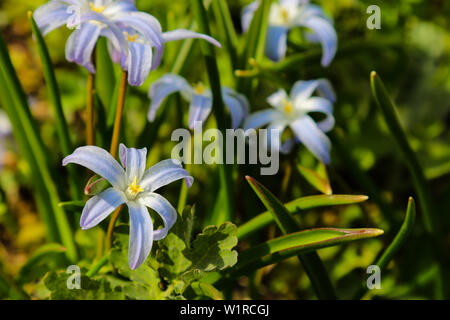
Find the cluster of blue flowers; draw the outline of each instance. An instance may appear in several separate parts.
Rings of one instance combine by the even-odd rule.
[[[219,47],[219,43],[209,36],[182,29],[163,32],[159,21],[149,14],[137,10],[133,0],[52,0],[35,11],[34,17],[43,34],[64,25],[75,29],[66,43],[66,59],[85,67],[90,73],[95,73],[92,56],[97,40],[102,36],[107,38],[109,50],[112,60],[128,72],[128,83],[133,86],[141,86],[151,71],[160,65],[165,42],[189,38],[201,38]],[[112,186],[88,201],[84,207],[80,224],[83,229],[89,229],[97,225],[123,203],[129,207],[130,221],[129,263],[131,269],[135,269],[144,262],[150,252],[153,241],[164,238],[177,219],[177,212],[166,199],[154,192],[159,188],[179,179],[185,179],[189,187],[194,179],[175,160],[165,160],[146,170],[146,149],[127,148],[122,144],[119,151],[121,165],[106,150],[93,146],[80,147],[63,160],[63,165],[74,163],[84,166],[107,180]],[[271,140],[282,152],[288,152],[294,142],[301,142],[321,161],[329,163],[330,142],[325,133],[334,127],[334,119],[332,113],[335,96],[330,83],[324,79],[306,81],[299,81],[295,83],[289,96],[283,89],[269,96],[268,103],[274,108],[250,114],[246,97],[229,88],[222,88],[224,102],[232,118],[232,127],[257,128],[264,126],[282,131],[290,126],[296,138],[284,142]],[[280,0],[270,8],[266,47],[266,56],[275,61],[283,59],[286,53],[288,31],[295,27],[304,27],[313,32],[305,35],[310,42],[320,42],[323,48],[322,66],[328,66],[334,57],[337,46],[337,37],[331,21],[326,17],[322,9],[306,0]],[[205,121],[211,112],[213,96],[210,89],[200,83],[192,86],[183,78],[177,75],[167,74],[152,84],[149,93],[151,104],[148,115],[149,121],[153,121],[160,105],[168,95],[179,91],[184,99],[190,101],[189,126],[193,127],[195,121]],[[242,21],[244,32],[248,28],[259,2],[255,2],[243,9]],[[164,223],[164,228],[155,230],[146,208],[151,208],[160,215]],[[317,123],[309,115],[311,111],[325,114],[325,119]],[[319,96],[313,96],[316,91]]]

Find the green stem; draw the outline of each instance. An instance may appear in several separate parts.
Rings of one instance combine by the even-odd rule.
[[[108,261],[108,254],[105,254],[99,261],[90,268],[86,275],[91,278],[92,277],[96,275],[104,265],[106,265]]]
[[[86,112],[86,145],[95,145],[94,112],[94,105],[95,83],[95,75],[89,72],[87,82],[87,89]]]
[[[205,60],[213,96],[213,110],[219,130],[225,136],[228,125],[222,95],[222,91],[219,73],[213,45],[205,42],[201,42],[201,47]],[[232,186],[232,166],[225,164],[219,165],[219,170],[221,185],[226,191],[226,202],[225,209],[226,215],[225,220],[233,219],[234,211],[234,194]],[[191,0],[192,6],[198,26],[199,32],[204,34],[211,35],[210,29],[206,12],[202,0]],[[220,223],[224,221],[214,221],[214,223]],[[225,149],[222,158],[226,153]]]

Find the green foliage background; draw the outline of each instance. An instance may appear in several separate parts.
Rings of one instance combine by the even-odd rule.
[[[369,200],[359,204],[308,209],[295,216],[300,228],[325,227],[350,228],[371,227],[384,229],[383,237],[318,250],[340,298],[352,298],[367,275],[366,270],[393,240],[404,219],[408,196],[416,195],[408,169],[373,98],[368,74],[374,69],[380,75],[396,105],[402,125],[425,173],[443,234],[441,241],[449,259],[450,245],[450,2],[442,0],[411,0],[389,1],[365,0],[316,1],[333,18],[339,39],[337,56],[329,68],[321,68],[318,55],[307,56],[319,48],[303,42],[300,32],[290,33],[288,57],[298,58],[288,69],[265,60],[260,61],[261,71],[255,78],[249,99],[252,111],[267,108],[266,97],[280,87],[289,89],[296,80],[326,77],[332,82],[338,97],[334,110],[337,126],[332,132],[332,163],[327,169],[333,194],[360,194],[369,196]],[[193,164],[190,169],[196,180],[186,200],[196,208],[192,224],[194,241],[189,252],[179,253],[190,243],[180,231],[175,231],[159,243],[141,274],[127,274],[126,254],[127,240],[119,231],[112,254],[125,255],[114,268],[125,280],[111,279],[111,266],[106,267],[97,279],[82,278],[89,288],[97,288],[80,297],[60,289],[68,276],[61,268],[59,247],[49,249],[53,256],[47,256],[21,277],[21,269],[39,248],[48,242],[44,225],[38,212],[33,193],[31,170],[12,139],[6,142],[5,166],[0,174],[0,274],[4,280],[19,279],[20,288],[12,295],[0,281],[0,298],[21,298],[24,294],[46,299],[52,291],[56,299],[103,298],[176,298],[187,283],[195,283],[199,274],[186,274],[190,269],[211,272],[236,263],[234,247],[237,241],[231,225],[223,227],[229,236],[218,258],[227,260],[207,265],[191,266],[213,235],[217,227],[208,227],[213,211],[221,206],[218,196],[219,180],[217,167]],[[32,37],[27,13],[46,1],[40,0],[3,0],[0,4],[0,30],[7,43],[12,60],[30,103],[32,115],[36,119],[51,162],[59,164],[63,156],[58,143],[54,114],[51,108],[37,49]],[[165,117],[154,139],[145,119],[149,104],[147,93],[150,84],[172,68],[183,43],[169,43],[165,52],[162,67],[153,72],[142,87],[131,89],[127,98],[123,142],[130,147],[150,146],[149,164],[168,158],[175,143],[170,141],[170,132],[186,123],[187,105],[179,99],[171,99]],[[412,234],[382,274],[382,289],[369,291],[365,298],[410,299],[436,298],[434,280],[437,271],[429,248],[420,209]],[[283,202],[320,193],[291,165],[293,161],[316,171],[317,162],[302,145],[290,156],[282,158],[280,173],[276,176],[258,176],[259,167],[242,165],[236,178],[236,215],[231,222],[238,226],[266,210],[245,180],[245,175],[255,176]],[[220,289],[230,298],[295,299],[315,299],[311,285],[298,259],[293,257],[255,271]],[[64,44],[70,31],[62,27],[46,37],[61,93],[63,106],[74,145],[84,145],[84,114],[87,72],[64,59]],[[191,27],[192,15],[189,1],[137,0],[138,8],[157,17],[165,30]],[[78,264],[87,271],[98,258],[97,239],[106,226],[82,232],[78,229],[79,208],[67,212],[82,259]],[[201,81],[208,83],[199,45],[196,41],[181,72],[191,83]],[[237,244],[240,251],[282,234],[274,223]],[[236,80],[227,49],[217,51],[222,84],[235,88]],[[187,297],[219,298],[223,293],[198,282],[186,292]],[[366,27],[367,7],[373,3],[381,7],[381,30],[370,30]],[[69,201],[65,169],[56,165],[53,174],[62,200]],[[228,4],[236,30],[240,30],[240,10],[248,1],[229,0]],[[163,194],[176,205],[181,183],[166,188]],[[213,36],[223,43],[227,42],[209,11]],[[98,142],[108,149],[108,142],[98,135]],[[166,263],[178,258],[176,267]],[[139,275],[146,281],[134,281]],[[168,291],[164,282],[171,283]],[[238,32],[240,43],[244,37]]]

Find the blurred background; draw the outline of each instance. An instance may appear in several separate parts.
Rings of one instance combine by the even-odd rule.
[[[318,61],[306,59],[278,74],[276,78],[260,77],[249,98],[252,111],[268,107],[265,98],[280,87],[289,88],[295,81],[326,77],[332,82],[338,97],[335,107],[336,128],[332,132],[332,162],[327,171],[334,194],[366,194],[371,198],[362,204],[308,211],[302,215],[301,224],[304,228],[321,226],[344,227],[377,227],[386,231],[382,237],[319,251],[341,298],[350,298],[358,287],[369,265],[394,237],[404,218],[408,197],[415,194],[410,175],[400,154],[372,97],[369,76],[372,69],[378,72],[397,105],[401,122],[425,172],[444,236],[445,251],[450,251],[450,2],[442,0],[409,0],[391,1],[361,0],[312,1],[321,5],[334,21],[339,40],[338,53],[330,67],[323,69]],[[30,169],[21,156],[12,135],[1,136],[0,169],[0,269],[2,273],[14,277],[34,250],[46,242],[45,228],[37,211],[30,182]],[[0,5],[0,31],[7,42],[14,65],[30,102],[32,113],[54,162],[59,163],[61,159],[53,113],[50,107],[36,46],[32,39],[27,13],[47,1],[41,0],[1,0]],[[148,102],[147,91],[151,83],[170,70],[180,48],[181,43],[170,43],[166,50],[162,67],[152,73],[144,86],[130,90],[126,105],[126,120],[123,140],[128,146],[139,147],[150,145],[150,164],[169,157],[174,144],[169,135],[187,116],[187,105],[180,99],[172,99],[166,119],[174,119],[163,122],[150,144],[146,139]],[[432,279],[436,271],[424,240],[425,235],[422,216],[418,210],[418,218],[411,237],[382,276],[382,289],[370,291],[368,297],[391,299],[429,299],[434,297]],[[234,298],[291,299],[307,299],[315,296],[297,259],[293,258],[260,270],[251,276],[242,278],[232,292]],[[84,145],[84,119],[86,71],[64,60],[64,44],[71,31],[61,27],[46,37],[62,95],[65,114],[70,125],[73,143],[77,146]],[[277,176],[258,177],[257,168],[243,167],[237,180],[237,218],[233,223],[237,225],[266,210],[242,178],[246,174],[252,174],[284,201],[318,193],[294,170],[288,166],[286,157]],[[191,169],[196,182],[189,194],[188,203],[197,205],[197,227],[207,224],[208,216],[215,206],[218,176],[215,167],[195,165]],[[152,14],[160,20],[164,30],[191,27],[190,1],[136,0],[138,8]],[[198,44],[194,47],[180,73],[192,83],[207,80]],[[225,49],[219,52],[219,65],[223,84],[233,87],[236,81]],[[375,4],[381,8],[381,30],[370,30],[366,27],[367,7]],[[313,45],[302,42],[300,35],[294,30],[290,35],[290,54],[315,49]],[[229,0],[229,6],[235,26],[241,36],[240,11],[249,1]],[[238,245],[242,248],[277,235],[276,228],[270,228]],[[314,158],[301,146],[294,155],[306,167],[314,165]],[[76,219],[72,219],[78,243],[87,243],[95,249],[95,241],[79,230]],[[176,185],[165,192],[169,200],[176,201],[179,189]],[[224,43],[223,35],[216,33],[213,23],[213,36]],[[58,167],[55,175],[65,177],[64,169]],[[8,125],[0,122],[1,131]]]

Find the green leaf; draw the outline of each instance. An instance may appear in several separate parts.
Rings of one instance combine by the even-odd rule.
[[[196,295],[200,298],[205,297],[210,298],[214,300],[224,300],[224,298],[223,294],[212,285],[208,283],[200,282],[194,282],[190,285]]]
[[[68,278],[75,275],[62,271],[58,272],[50,271],[44,279],[44,283],[50,292],[50,299],[55,300],[121,300],[125,299],[125,294],[119,286],[114,287],[106,277],[95,279],[91,279],[83,274],[80,274],[80,289],[69,289],[67,284],[74,278]]]
[[[440,226],[439,217],[433,206],[432,197],[429,191],[430,189],[422,168],[415,153],[412,148],[403,129],[398,116],[394,102],[391,99],[382,81],[374,70],[371,74],[371,85],[373,94],[376,102],[383,115],[384,119],[402,154],[405,162],[408,167],[417,195],[419,201],[419,205],[422,210],[425,228],[431,239],[431,245],[438,261],[445,261],[446,251],[442,244],[442,231]],[[446,270],[445,264],[441,263],[439,268],[440,272],[436,280],[436,286],[440,289],[435,292],[439,295],[435,298],[444,299],[450,299],[450,284]]]
[[[224,136],[229,125],[229,118],[226,113],[222,95],[222,90],[220,77],[216,57],[215,50],[212,44],[203,41],[200,43],[202,52],[204,56],[213,99],[212,108],[217,124],[218,128]],[[212,222],[217,225],[224,222],[224,221],[233,220],[234,210],[234,191],[232,177],[232,166],[227,164],[221,164],[219,167],[219,171],[221,188],[225,190],[226,201],[225,202],[225,210],[226,214],[222,217],[212,217]],[[198,27],[200,33],[208,35],[211,35],[207,14],[202,0],[191,0],[192,7]],[[226,147],[222,153],[226,154]]]
[[[80,200],[76,201],[74,201],[60,202],[58,205],[66,210],[74,212],[78,212],[82,210],[84,208],[86,201]]]
[[[237,276],[283,260],[299,254],[313,251],[319,249],[343,244],[347,242],[375,237],[384,233],[383,230],[371,228],[348,229],[326,228],[320,228],[296,232],[273,239],[242,252],[238,263],[230,274]]]
[[[44,245],[37,249],[27,261],[21,268],[15,281],[19,284],[23,284],[32,281],[41,277],[47,272],[49,268],[49,264],[52,263],[56,256],[60,255],[66,251],[64,247],[59,244],[55,243],[50,243]]]
[[[36,193],[40,195],[36,199],[44,220],[46,224],[49,240],[56,242],[60,240],[67,249],[66,253],[67,257],[70,261],[76,261],[78,256],[71,229],[64,211],[58,206],[59,200],[58,192],[50,171],[46,149],[40,136],[37,126],[32,117],[26,96],[12,64],[7,48],[6,44],[0,35],[0,70],[1,78],[0,85],[2,94],[6,97],[4,106],[13,125],[14,132],[18,137],[21,144],[21,150],[27,159],[33,173],[33,183]]]
[[[226,45],[230,56],[232,68],[235,71],[238,67],[238,63],[237,44],[238,40],[229,9],[228,5],[226,0],[219,0],[215,1],[212,1],[211,5],[214,12],[216,22],[220,28],[220,33],[224,35],[226,40]]]
[[[319,299],[336,299],[336,295],[333,286],[326,270],[320,258],[315,251],[311,251],[306,254],[297,256],[304,268]],[[299,230],[299,226],[295,219],[290,214],[280,201],[267,189],[253,178],[247,176],[246,178],[249,183],[255,192],[266,207],[272,214],[279,227],[284,234],[289,233],[293,233]]]
[[[416,213],[415,203],[414,199],[410,196],[408,203],[405,218],[403,223],[397,234],[392,242],[376,262],[371,265],[377,265],[383,272],[387,266],[392,259],[399,250],[403,247],[411,233],[413,229]],[[362,282],[361,288],[356,295],[354,299],[361,299],[367,291],[368,289],[367,285],[365,281]]]
[[[68,127],[63,110],[59,88],[56,79],[50,55],[44,39],[33,17],[31,12],[29,12],[29,18],[31,25],[32,32],[36,40],[39,54],[42,64],[44,76],[48,90],[49,95],[55,116],[56,122],[56,127],[61,148],[63,155],[66,156],[73,152],[73,146],[71,141]],[[79,198],[82,196],[81,190],[79,186],[80,176],[77,172],[77,168],[73,166],[67,168],[70,177],[69,184],[72,197]]]
[[[239,69],[246,70],[251,58],[255,59],[260,62],[264,54],[264,50],[267,31],[268,17],[271,4],[271,0],[261,0],[261,3],[254,15],[248,31],[247,36],[245,39],[243,52],[241,56]],[[237,87],[239,92],[248,94],[251,87],[251,79],[243,78],[239,78]]]
[[[113,246],[110,252],[109,259],[117,273],[123,277],[130,280],[123,287],[123,289],[128,298],[137,299],[161,299],[167,296],[159,286],[160,278],[156,269],[150,265],[153,258],[151,255],[141,266],[134,270],[130,270],[128,263],[129,227],[126,225],[119,225],[114,230],[114,241]]]
[[[214,226],[209,226],[204,229],[202,233],[197,236],[192,245],[192,249],[186,253],[186,257],[191,260],[192,264],[191,269],[197,269],[206,272],[221,270],[233,266],[237,261],[237,251],[231,250],[237,245],[238,241],[236,235],[237,229],[234,224],[227,222],[218,227]]]
[[[431,196],[428,191],[427,183],[422,169],[416,155],[410,145],[400,122],[394,102],[391,99],[382,81],[374,70],[371,74],[371,84],[372,90],[375,100],[381,111],[388,126],[390,131],[403,155],[405,161],[410,171],[417,194],[419,198],[419,204],[423,211],[425,226],[428,232],[435,235],[437,231],[437,217],[435,213],[432,209]]]
[[[312,196],[302,197],[285,204],[284,205],[291,214],[295,214],[301,212],[298,210],[306,210],[326,206],[343,205],[359,203],[367,200],[369,197],[362,195],[320,195],[316,196]],[[251,234],[271,224],[274,220],[272,214],[268,211],[258,215],[240,226],[239,226],[237,234],[238,238],[241,240],[247,237]]]
[[[96,50],[96,72],[95,83],[97,92],[103,106],[108,108],[111,104],[112,98],[114,94],[114,90],[116,82],[113,62],[108,51],[106,38],[102,37],[97,41]]]
[[[332,190],[328,179],[320,175],[317,172],[310,169],[302,166],[298,163],[297,168],[301,175],[315,188],[322,193],[328,195],[332,194]],[[325,173],[326,175],[326,170]]]

